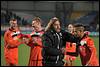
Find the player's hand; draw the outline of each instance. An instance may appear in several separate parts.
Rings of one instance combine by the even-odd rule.
[[[20,33],[19,35],[13,36],[13,40],[16,40],[21,41],[22,39],[22,35]]]
[[[42,42],[42,39],[39,37],[33,37],[32,40],[35,46],[40,45],[40,42]]]
[[[84,66],[88,66],[89,64],[88,63]]]
[[[29,39],[24,37],[23,36],[22,41],[26,44],[28,44],[29,43]]]
[[[83,40],[81,41],[80,42],[81,47],[82,46],[88,43],[84,40]]]
[[[32,37],[33,44],[34,43],[38,42],[37,41],[37,37]]]
[[[9,48],[7,49],[11,48],[8,44],[6,47],[7,48]]]
[[[61,48],[62,53],[64,54],[66,51],[66,49],[65,48]]]
[[[90,66],[91,64],[89,60],[85,66]]]

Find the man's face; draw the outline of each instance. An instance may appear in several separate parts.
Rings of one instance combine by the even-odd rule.
[[[71,25],[68,25],[68,29],[69,31],[73,31],[74,29],[73,25],[69,24]]]
[[[17,22],[17,20],[11,20],[10,22],[10,26],[14,28],[18,27]]]
[[[81,37],[83,33],[81,32],[79,28],[74,28],[74,35],[78,37]]]
[[[60,24],[60,23],[61,22],[57,21],[53,24],[53,27],[56,32],[60,32],[61,29]]]
[[[34,30],[38,30],[40,26],[40,22],[34,21],[32,21],[32,26]]]

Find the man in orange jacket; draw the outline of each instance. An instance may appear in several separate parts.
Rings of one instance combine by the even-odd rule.
[[[76,24],[75,27],[75,32],[76,36],[80,38],[80,45],[82,46],[79,46],[79,52],[81,60],[83,66],[99,66],[99,63],[97,58],[97,54],[95,53],[97,53],[94,43],[93,39],[92,39],[85,33],[84,32],[85,29],[83,25],[81,24]]]
[[[32,26],[34,29],[34,31],[30,34],[24,36],[24,40],[27,45],[31,47],[30,56],[29,62],[28,66],[43,66],[42,63],[42,58],[43,60],[42,55],[42,41],[41,36],[42,36],[44,32],[41,26],[41,19],[37,17],[35,18],[34,18],[32,22]]]
[[[76,58],[76,56],[66,55],[66,52],[70,52],[71,53],[76,52],[76,43],[68,42],[66,42],[66,50],[64,58],[65,62],[66,61],[64,65],[65,66],[73,66],[73,62]],[[68,31],[72,34],[74,35],[74,25],[73,24],[69,24],[68,27]]]
[[[21,35],[19,28],[18,30],[17,20],[15,19],[11,19],[10,22],[10,28],[5,32],[4,37],[4,56],[6,61],[6,65],[9,66],[14,66],[18,65],[18,46],[24,42],[21,42],[21,37],[20,33]]]

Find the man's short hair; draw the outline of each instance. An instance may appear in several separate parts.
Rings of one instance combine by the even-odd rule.
[[[16,21],[17,19],[13,17],[12,18],[11,16],[10,21]]]
[[[84,31],[85,30],[85,26],[84,25],[80,23],[78,23],[74,24],[75,29],[76,28],[80,28],[79,29]]]
[[[80,23],[77,23],[73,25],[76,27],[84,27],[84,25]]]
[[[32,21],[42,22],[42,21],[39,17],[35,17]]]
[[[11,18],[9,22],[10,23],[13,21],[17,21],[17,19],[13,18]]]

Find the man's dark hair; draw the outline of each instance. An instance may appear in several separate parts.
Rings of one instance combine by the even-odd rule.
[[[84,27],[84,25],[80,23],[76,23],[75,25],[74,23],[74,27]]]
[[[77,24],[74,24],[75,29],[76,27],[84,30],[82,31],[85,31],[85,26],[84,25],[80,23],[75,23]]]

